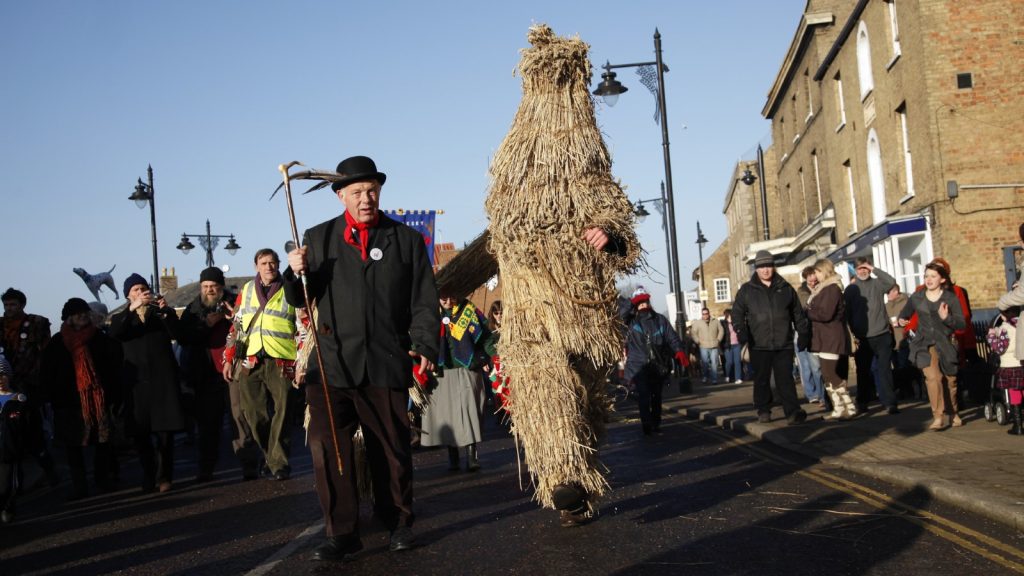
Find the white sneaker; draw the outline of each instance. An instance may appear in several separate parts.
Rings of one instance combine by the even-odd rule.
[[[742,379],[738,379],[734,382],[737,384],[742,384],[743,382],[743,380]]]

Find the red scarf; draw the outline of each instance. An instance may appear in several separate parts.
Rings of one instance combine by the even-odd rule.
[[[67,322],[61,326],[61,334],[65,345],[71,355],[75,371],[75,376],[82,412],[83,429],[82,446],[87,445],[93,429],[96,428],[98,442],[103,443],[109,440],[110,427],[106,415],[104,393],[95,371],[93,360],[88,344],[96,333],[96,327],[91,325],[81,330],[74,330]]]
[[[346,210],[344,214],[347,226],[343,238],[346,243],[352,246],[360,249],[363,262],[367,260],[367,247],[369,240],[369,230],[378,224],[379,217],[375,216],[371,222],[364,223],[358,222],[352,217],[350,213]],[[355,237],[356,232],[358,232],[358,241]]]

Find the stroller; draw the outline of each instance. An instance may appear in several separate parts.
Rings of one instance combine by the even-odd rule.
[[[1002,315],[997,315],[993,320],[986,336],[986,340],[990,352],[987,357],[987,363],[991,373],[989,398],[983,408],[983,414],[986,421],[994,421],[1001,426],[1009,423],[1009,411],[1010,403],[1009,390],[997,386],[999,372],[1002,356],[1008,352],[1012,355],[1014,333],[1015,329],[1010,323],[1004,321]]]

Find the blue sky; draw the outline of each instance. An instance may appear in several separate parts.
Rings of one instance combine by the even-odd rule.
[[[28,311],[49,316],[57,328],[61,305],[71,296],[93,299],[71,268],[79,266],[94,274],[114,266],[117,286],[133,271],[148,277],[152,270],[149,213],[127,199],[150,163],[155,175],[159,265],[175,268],[182,284],[196,280],[205,263],[202,249],[184,255],[175,248],[183,232],[202,232],[209,218],[214,234],[234,234],[243,248],[235,257],[216,249],[216,264],[231,266],[230,276],[252,274],[252,253],[267,245],[280,251],[291,233],[282,196],[267,202],[279,179],[276,165],[293,159],[331,170],[344,157],[361,153],[373,157],[388,176],[381,203],[383,208],[440,209],[437,240],[466,244],[487,226],[483,208],[491,156],[507,132],[521,97],[520,79],[513,75],[531,23],[548,23],[559,35],[578,35],[589,44],[597,80],[601,64],[653,60],[653,32],[660,29],[667,64],[666,91],[683,288],[694,287],[688,276],[697,263],[696,223],[699,219],[712,251],[725,237],[723,202],[733,164],[767,138],[771,126],[759,115],[802,13],[806,0],[632,1],[392,2],[147,1],[9,0],[0,4],[0,53],[5,54],[0,95],[0,196],[5,210],[0,236],[8,254],[0,273],[0,291],[14,285],[28,294]],[[629,68],[618,75],[629,90],[614,108],[598,105],[598,121],[613,157],[613,170],[633,199],[658,197],[663,171],[660,127],[653,121],[654,99]],[[643,283],[663,303],[666,250],[659,217],[654,213],[639,229],[650,266],[649,276],[628,281]],[[296,197],[295,207],[300,230],[340,213],[341,205],[329,191]],[[104,292],[107,305],[120,303]]]

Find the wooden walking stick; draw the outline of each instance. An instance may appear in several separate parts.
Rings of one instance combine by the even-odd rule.
[[[335,450],[336,462],[339,474],[344,474],[344,468],[341,456],[329,393],[324,364],[318,338],[318,330],[316,325],[315,302],[311,301],[308,290],[307,276],[304,270],[300,275],[302,283],[304,301],[310,320],[312,340],[316,353],[316,357],[320,372],[327,415]],[[281,164],[278,168],[283,177],[283,184],[292,234],[292,239],[296,247],[300,246],[291,193],[289,169],[296,165],[303,166],[299,161],[293,161],[286,164]]]

